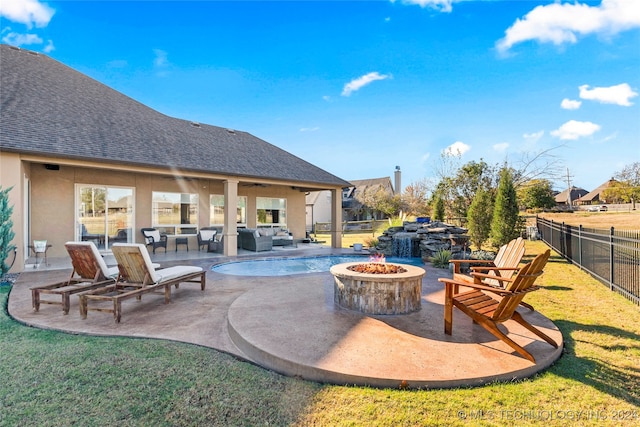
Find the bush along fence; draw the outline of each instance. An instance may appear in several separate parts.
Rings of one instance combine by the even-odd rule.
[[[581,225],[573,226],[538,217],[536,217],[537,228],[542,240],[566,259],[589,273],[612,290],[621,294],[636,304],[640,305],[640,231],[630,230],[600,229],[586,228]]]

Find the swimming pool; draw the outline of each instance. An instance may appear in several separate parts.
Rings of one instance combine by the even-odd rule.
[[[223,274],[245,276],[278,276],[324,272],[328,272],[331,266],[342,263],[353,262],[368,262],[369,258],[365,256],[351,255],[331,255],[327,256],[288,258],[278,258],[258,260],[237,261],[219,264],[212,267],[212,271]],[[423,264],[420,258],[404,258],[390,257],[385,259],[388,262],[422,266]]]

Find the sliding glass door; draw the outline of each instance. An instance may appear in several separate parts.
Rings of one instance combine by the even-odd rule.
[[[80,185],[76,185],[76,240],[94,242],[99,249],[109,248],[113,242],[133,242],[134,212],[133,202],[134,188],[112,187],[107,187],[91,185]]]

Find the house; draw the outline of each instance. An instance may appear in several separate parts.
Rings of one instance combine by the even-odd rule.
[[[587,194],[588,192],[581,188],[573,186],[555,195],[555,200],[557,205],[567,207],[574,206],[579,198]]]
[[[0,186],[11,189],[9,202],[14,208],[14,243],[19,249],[16,267],[24,266],[31,240],[44,238],[52,245],[48,256],[66,256],[65,241],[81,239],[83,231],[100,236],[101,249],[108,249],[113,239],[142,242],[141,227],[155,227],[173,237],[188,237],[195,249],[196,233],[203,226],[219,226],[223,231],[224,255],[237,255],[237,227],[283,226],[289,229],[297,239],[305,236],[305,193],[313,191],[329,190],[332,200],[331,216],[334,223],[340,222],[342,189],[352,184],[249,133],[170,117],[152,109],[45,55],[0,44]],[[341,233],[333,231],[332,246],[341,247]]]
[[[381,213],[371,207],[361,203],[362,198],[360,196],[365,194],[372,195],[379,191],[383,191],[392,197],[395,193],[393,186],[389,177],[359,180],[351,180],[351,186],[343,189],[342,196],[343,219],[346,221],[353,221],[373,219],[381,219]]]
[[[327,190],[317,191],[311,192],[306,195],[306,230],[310,232],[314,231],[315,224],[319,222],[324,223],[331,222],[331,213],[332,203],[331,192]]]
[[[581,205],[586,205],[602,203],[608,203],[604,195],[605,190],[619,182],[612,178],[611,179],[602,184],[592,191],[580,197],[576,202]]]

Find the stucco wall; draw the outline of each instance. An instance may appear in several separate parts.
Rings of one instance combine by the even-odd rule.
[[[43,164],[33,163],[31,167],[31,239],[47,239],[53,245],[47,256],[66,256],[64,242],[74,239],[74,219],[75,185],[80,184],[134,187],[134,237],[137,242],[143,241],[139,228],[151,226],[152,217],[151,210],[152,192],[157,191],[192,193],[199,194],[198,226],[209,226],[209,194],[224,194],[223,182],[219,180],[211,180],[203,178],[178,179],[168,176],[122,171],[117,171],[64,165],[60,165],[58,170],[47,170]],[[265,187],[239,184],[238,189],[239,196],[247,196],[247,226],[256,227],[256,197],[275,197],[287,199],[287,225],[297,239],[305,236],[305,192],[294,190],[289,186],[269,185]],[[190,248],[196,248],[196,236],[190,238]]]

